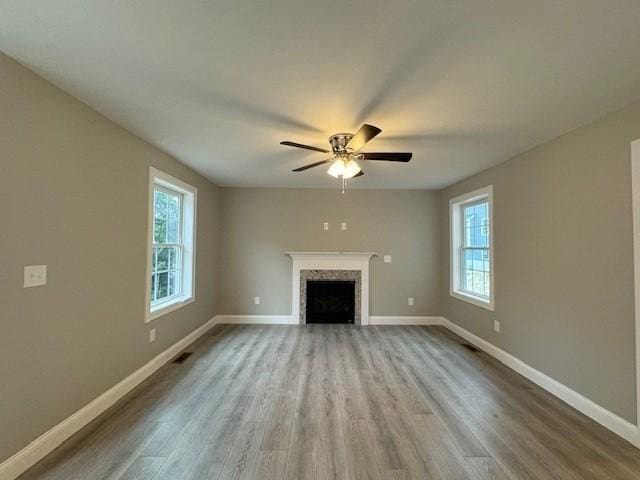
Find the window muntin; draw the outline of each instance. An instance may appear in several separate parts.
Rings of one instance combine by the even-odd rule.
[[[151,286],[151,305],[155,306],[171,300],[182,295],[183,257],[184,252],[182,219],[183,195],[168,188],[156,185],[154,191],[153,232]]]
[[[462,269],[460,289],[464,291],[489,300],[491,293],[490,277],[491,271],[490,252],[489,203],[487,199],[483,199],[461,204],[462,231],[463,237],[461,244],[460,263]]]

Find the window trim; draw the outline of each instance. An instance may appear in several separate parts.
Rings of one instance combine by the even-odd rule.
[[[493,186],[489,185],[451,199],[449,203],[450,238],[450,296],[491,311],[495,311],[495,300],[494,235],[493,200]],[[461,252],[463,239],[462,207],[483,200],[488,200],[489,220],[489,231],[490,279],[490,295],[488,299],[474,294],[461,288],[462,268]]]
[[[197,188],[182,181],[153,167],[149,167],[148,202],[147,255],[147,263],[145,287],[145,323],[149,323],[155,319],[178,309],[195,301],[196,241],[197,195]],[[151,283],[153,255],[154,198],[154,191],[156,186],[179,192],[182,196],[181,231],[183,246],[182,264],[183,269],[182,288],[186,293],[155,305],[151,305]]]

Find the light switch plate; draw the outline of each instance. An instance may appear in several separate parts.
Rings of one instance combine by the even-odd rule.
[[[323,224],[323,229],[325,230],[329,230],[329,223],[325,222]]]
[[[24,282],[23,287],[27,288],[46,285],[47,279],[47,265],[35,265],[31,266],[24,266]]]
[[[413,297],[409,297],[408,300],[408,304],[409,306],[413,306],[414,304],[414,299]]]
[[[156,329],[154,328],[149,331],[149,343],[153,343],[156,339]]]
[[[261,301],[261,298],[259,296],[255,296],[254,299],[254,304],[259,305]]]
[[[342,231],[346,231],[347,229],[347,224],[346,222],[342,222],[341,225],[341,229]]]
[[[384,255],[384,263],[390,263],[392,262],[392,258],[391,255]]]
[[[500,333],[500,322],[498,320],[494,320],[494,330],[496,333]]]

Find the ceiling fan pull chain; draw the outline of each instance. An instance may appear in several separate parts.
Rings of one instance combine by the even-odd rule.
[[[344,194],[345,193],[346,181],[346,180],[343,176],[342,181],[342,192],[340,193]]]

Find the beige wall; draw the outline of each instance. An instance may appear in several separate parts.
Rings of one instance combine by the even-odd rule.
[[[291,260],[284,251],[375,251],[381,255],[371,260],[370,281],[370,315],[411,315],[426,316],[438,314],[439,263],[438,258],[438,197],[436,191],[348,190],[343,196],[337,183],[333,190],[303,189],[222,188],[222,220],[224,227],[220,262],[221,314],[289,315],[291,310]],[[383,254],[392,254],[392,264],[383,263]],[[408,296],[416,298],[414,307],[407,306]],[[347,231],[340,231],[340,222],[347,222]],[[254,305],[254,296],[261,296],[261,305]],[[328,231],[323,231],[323,221],[331,224]]]
[[[572,132],[444,190],[441,195],[442,315],[487,340],[633,423],[636,419],[635,381],[633,261],[631,195],[630,142],[640,137],[640,103]],[[495,314],[449,296],[449,233],[448,202],[450,198],[489,184],[494,186],[495,275],[496,295]],[[501,321],[501,334],[493,332],[493,319]]]
[[[14,453],[215,315],[214,278],[217,259],[219,192],[210,182],[88,108],[0,53],[0,316],[0,461]],[[147,238],[148,166],[152,165],[198,187],[197,289],[195,303],[144,325],[144,302]],[[24,265],[48,264],[48,286],[22,289]],[[157,328],[157,342],[148,343],[148,330]]]

